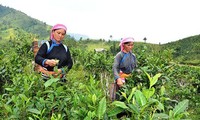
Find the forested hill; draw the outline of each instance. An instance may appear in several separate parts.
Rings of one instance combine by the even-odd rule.
[[[16,34],[21,32],[26,33],[30,33],[34,35],[39,39],[48,39],[50,31],[49,31],[51,26],[46,24],[46,23],[33,18],[20,11],[7,7],[0,5],[0,41],[3,40],[8,40],[13,39]],[[173,50],[173,56],[174,60],[184,63],[196,65],[200,65],[200,35],[195,35],[197,36],[193,36],[165,44],[160,45],[159,48],[164,49],[169,49]],[[157,45],[151,44],[153,45],[150,45],[152,49],[157,49],[158,45]],[[76,35],[71,35],[75,38]]]
[[[49,31],[52,26],[49,25],[44,22],[40,21],[29,16],[22,12],[9,7],[4,6],[0,5],[0,41],[3,37],[5,39],[9,39],[13,37],[16,31],[16,30],[20,30],[25,32],[34,34],[40,39],[48,39],[50,31]],[[86,39],[89,37],[86,35],[84,35],[76,33],[68,33],[68,37],[72,37],[76,39],[77,40],[82,39]]]
[[[163,49],[172,49],[173,51],[173,57],[175,60],[185,64],[200,65],[200,35],[196,35],[194,36],[188,37],[177,41],[168,43],[163,45],[162,46]]]
[[[49,36],[49,28],[51,27],[44,22],[42,22],[36,19],[32,18],[24,13],[11,8],[0,5],[0,34],[1,38],[0,39],[4,38],[8,38],[13,37],[13,32],[15,32],[15,30],[20,29],[29,33],[36,34],[42,39],[48,38],[46,37]]]

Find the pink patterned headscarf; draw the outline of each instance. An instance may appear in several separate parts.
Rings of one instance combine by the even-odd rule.
[[[52,40],[54,37],[52,32],[54,31],[52,30],[60,29],[64,29],[66,33],[67,31],[67,27],[65,25],[61,24],[57,24],[53,26],[51,30],[50,39]]]
[[[134,38],[130,37],[126,37],[128,38],[123,38],[120,43],[119,45],[120,45],[121,50],[122,52],[124,48],[123,45],[124,43],[129,42],[134,42]]]

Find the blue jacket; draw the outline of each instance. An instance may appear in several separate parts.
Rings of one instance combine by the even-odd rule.
[[[121,51],[115,56],[115,57],[113,65],[114,78],[115,80],[119,78],[119,72],[122,71],[124,73],[129,74],[135,69],[136,65],[136,59],[135,55],[131,52],[127,53],[125,53]]]
[[[68,48],[67,47],[67,52],[65,47],[62,43],[58,44],[55,44],[57,43],[53,40],[49,40],[51,41],[48,41],[50,46],[50,49],[48,49],[48,45],[46,44],[42,44],[42,45],[37,53],[36,57],[35,58],[35,62],[40,65],[44,67],[49,71],[53,71],[54,67],[49,67],[51,66],[46,67],[44,66],[44,62],[48,59],[55,59],[59,60],[58,67],[60,69],[65,68],[63,67],[67,67],[69,71],[71,69],[73,64],[70,52]],[[62,72],[66,72],[68,71],[64,71]]]

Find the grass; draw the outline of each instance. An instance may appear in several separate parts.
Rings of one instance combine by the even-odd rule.
[[[110,48],[109,44],[108,46],[105,42],[99,42],[97,43],[88,43],[87,46],[88,46],[87,49],[89,51],[94,51],[94,49],[99,48],[103,48],[108,50]]]

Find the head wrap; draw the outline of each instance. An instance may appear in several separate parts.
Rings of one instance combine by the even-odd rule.
[[[123,38],[121,41],[119,45],[120,45],[121,50],[122,52],[124,48],[123,44],[127,42],[134,42],[134,38],[130,37],[126,37],[128,38]]]
[[[52,40],[54,37],[52,32],[57,29],[64,29],[66,33],[67,29],[67,27],[65,25],[61,24],[57,24],[53,26],[51,30],[50,39]]]

